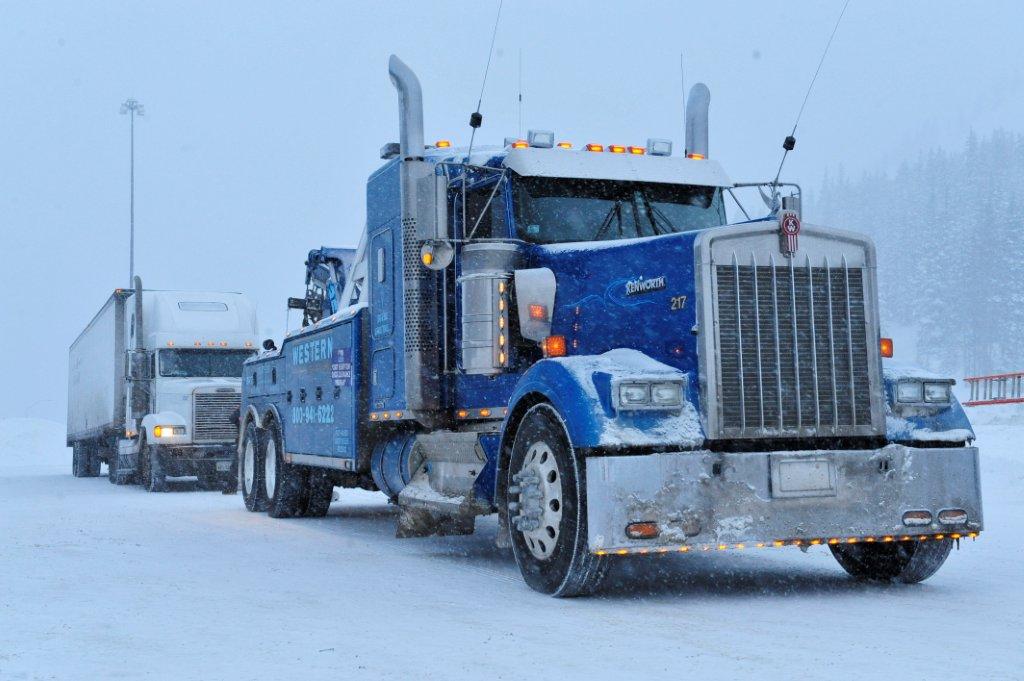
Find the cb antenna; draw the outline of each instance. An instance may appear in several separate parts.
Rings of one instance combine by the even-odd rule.
[[[846,0],[836,22],[808,88],[798,113],[791,132],[785,139],[783,143],[784,152],[775,177],[772,183],[772,208],[773,212],[778,204],[779,188],[779,180],[788,153],[794,149],[796,144],[795,133],[805,107],[837,31],[848,7],[850,0]]]
[[[522,48],[519,48],[518,55],[518,133],[520,138],[523,138],[522,111],[523,113],[522,76]]]
[[[492,56],[503,3],[503,0],[499,0],[490,46],[483,76],[483,80],[476,110],[471,114],[469,123],[472,129],[471,138],[467,155],[467,163],[471,155],[475,137],[476,130],[482,125],[482,115],[480,112],[481,105]]]

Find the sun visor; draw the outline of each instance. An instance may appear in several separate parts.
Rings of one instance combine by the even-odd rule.
[[[732,183],[719,164],[715,161],[672,157],[549,149],[524,148],[510,150],[504,161],[504,166],[523,176],[611,180],[722,187],[731,187]]]

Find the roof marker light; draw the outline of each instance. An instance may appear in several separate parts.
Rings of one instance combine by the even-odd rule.
[[[604,146],[599,144],[590,143],[586,145],[586,151],[593,152],[604,152]]]
[[[434,145],[438,148],[450,148],[452,145],[451,141],[442,139],[443,140],[438,140]]]
[[[622,154],[626,152],[626,147],[622,145],[613,145],[608,145],[608,152],[613,153]]]
[[[563,142],[558,142],[556,146],[561,149],[571,149],[572,147],[572,143],[565,141],[561,141]]]
[[[527,139],[529,146],[539,148],[553,148],[555,138],[553,131],[537,130],[528,130]]]
[[[688,159],[697,160],[703,160],[707,158],[702,154],[696,153],[691,153],[686,155]]]
[[[512,142],[510,146],[514,149],[519,149],[526,148],[530,145],[524,140],[517,140]]]
[[[654,156],[671,156],[672,150],[672,141],[665,139],[651,138],[647,140],[647,154]]]
[[[633,146],[629,146],[628,149],[629,153],[633,155],[643,155],[646,151],[644,147]]]

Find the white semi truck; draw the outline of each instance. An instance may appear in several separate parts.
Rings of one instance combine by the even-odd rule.
[[[137,276],[134,289],[117,289],[70,347],[67,429],[67,445],[73,448],[73,474],[77,477],[98,477],[102,462],[108,465],[110,481],[116,485],[137,482],[150,491],[165,491],[167,477],[197,476],[202,486],[232,493],[238,488],[234,453],[238,432],[242,363],[255,352],[254,340],[258,332],[256,312],[252,303],[240,293],[144,290]]]

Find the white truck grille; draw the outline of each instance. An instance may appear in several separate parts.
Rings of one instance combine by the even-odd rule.
[[[714,266],[716,282],[715,313],[719,337],[718,367],[721,434],[736,437],[827,436],[865,435],[873,433],[872,386],[868,331],[870,327],[864,269],[824,260],[818,264],[795,265],[791,259],[777,264],[774,257],[733,257],[731,264]]]
[[[194,393],[193,427],[193,441],[199,443],[235,441],[238,436],[238,415],[241,401],[240,393],[233,392]]]

